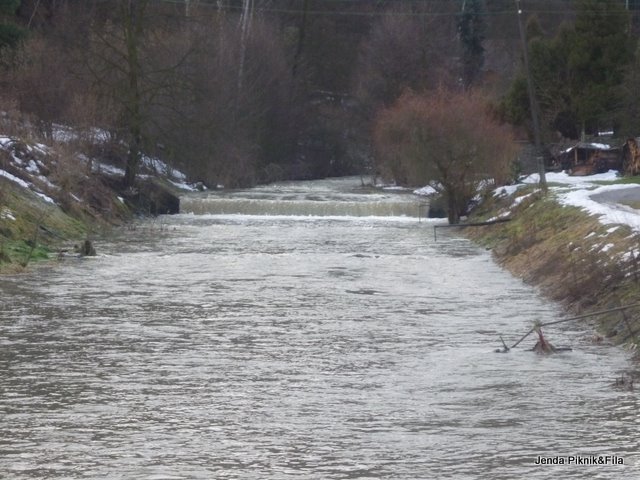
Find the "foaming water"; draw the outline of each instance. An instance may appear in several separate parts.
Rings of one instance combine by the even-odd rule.
[[[0,478],[200,479],[491,478],[634,478],[638,476],[638,401],[635,393],[611,389],[615,377],[630,366],[624,350],[588,343],[583,325],[566,325],[546,332],[554,343],[573,345],[573,352],[543,358],[526,351],[533,339],[508,354],[494,354],[501,333],[512,344],[538,319],[556,319],[559,309],[498,268],[486,252],[463,239],[439,234],[434,243],[431,223],[392,218],[331,218],[180,215],[142,224],[97,247],[103,255],[22,276],[2,278],[0,313]],[[612,454],[624,458],[625,466],[565,466],[535,465],[536,456]]]
[[[364,186],[364,180],[349,177],[322,181],[300,182],[283,182],[249,190],[215,192],[189,195],[181,199],[180,209],[181,213],[210,214],[309,216],[332,216],[369,217],[373,216],[420,217],[427,215],[429,207],[429,199],[408,193],[400,194],[396,191],[373,191]]]

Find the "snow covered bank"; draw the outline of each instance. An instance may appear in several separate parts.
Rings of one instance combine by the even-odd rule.
[[[129,218],[134,211],[146,214],[175,213],[179,210],[179,192],[196,190],[195,186],[189,184],[185,175],[158,159],[146,156],[142,158],[140,180],[135,189],[123,189],[124,169],[84,152],[78,151],[63,141],[54,141],[50,146],[0,134],[0,269],[14,271],[27,264],[36,254],[45,259],[52,249],[58,249],[62,241],[83,239],[94,228],[121,223]]]
[[[548,173],[546,177],[550,192],[561,205],[578,207],[587,213],[596,216],[603,225],[619,224],[628,226],[633,232],[640,232],[640,210],[631,207],[618,201],[624,197],[628,201],[635,196],[635,200],[640,204],[640,184],[626,183],[613,183],[606,185],[602,185],[603,182],[614,182],[620,179],[618,172],[612,170],[606,173],[581,177],[570,176],[564,172],[558,173]],[[536,184],[540,181],[537,173],[521,179],[521,183],[513,185],[501,187],[494,191],[494,196],[513,196],[513,200],[516,205],[524,198],[517,195],[518,190],[526,186]],[[622,191],[626,195],[621,195]]]
[[[564,305],[572,312],[585,313],[610,307],[640,303],[640,211],[634,208],[640,200],[640,184],[611,183],[603,185],[599,182],[620,182],[613,171],[603,175],[577,178],[562,174],[549,174],[549,194],[545,196],[535,184],[538,176],[526,179],[520,184],[496,189],[474,212],[470,221],[476,222],[508,215],[512,221],[497,225],[465,230],[465,234],[492,250],[499,263],[526,282],[538,286],[544,295]],[[630,319],[630,328],[619,315],[599,318],[603,333],[617,342],[635,344],[638,338],[629,336],[629,328],[640,332],[640,319]]]

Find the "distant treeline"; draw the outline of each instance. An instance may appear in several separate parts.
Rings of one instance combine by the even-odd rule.
[[[390,171],[374,153],[372,133],[380,112],[387,111],[409,90],[416,95],[444,89],[458,93],[481,89],[492,105],[492,118],[519,126],[526,135],[529,124],[528,100],[523,74],[516,2],[511,0],[93,0],[0,0],[0,102],[6,129],[28,124],[41,135],[55,137],[61,125],[72,128],[79,148],[90,154],[107,156],[127,167],[126,184],[133,184],[142,154],[158,155],[210,185],[245,186],[267,181]],[[640,68],[637,55],[637,0],[521,0],[546,140],[558,135],[573,136],[603,128],[638,134]]]

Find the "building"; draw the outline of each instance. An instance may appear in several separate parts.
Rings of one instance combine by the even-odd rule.
[[[610,170],[617,170],[622,171],[623,164],[622,147],[606,143],[577,142],[576,144],[568,148],[561,150],[557,155],[554,162],[557,166],[566,171],[571,175],[589,175],[606,172]]]

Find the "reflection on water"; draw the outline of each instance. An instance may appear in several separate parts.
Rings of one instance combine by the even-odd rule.
[[[488,254],[462,239],[444,236],[433,242],[432,224],[397,218],[314,218],[181,215],[164,219],[165,229],[146,224],[99,246],[103,256],[21,276],[1,278],[0,293],[0,477],[13,479],[72,478],[129,479],[201,479],[492,478],[638,478],[638,405],[636,393],[613,390],[609,384],[630,365],[622,349],[588,344],[580,324],[547,331],[552,342],[573,345],[574,352],[541,358],[522,349],[503,355],[492,353],[502,333],[511,344],[538,318],[556,318],[559,310],[495,266]],[[625,458],[625,466],[535,466],[536,456],[614,454]]]

